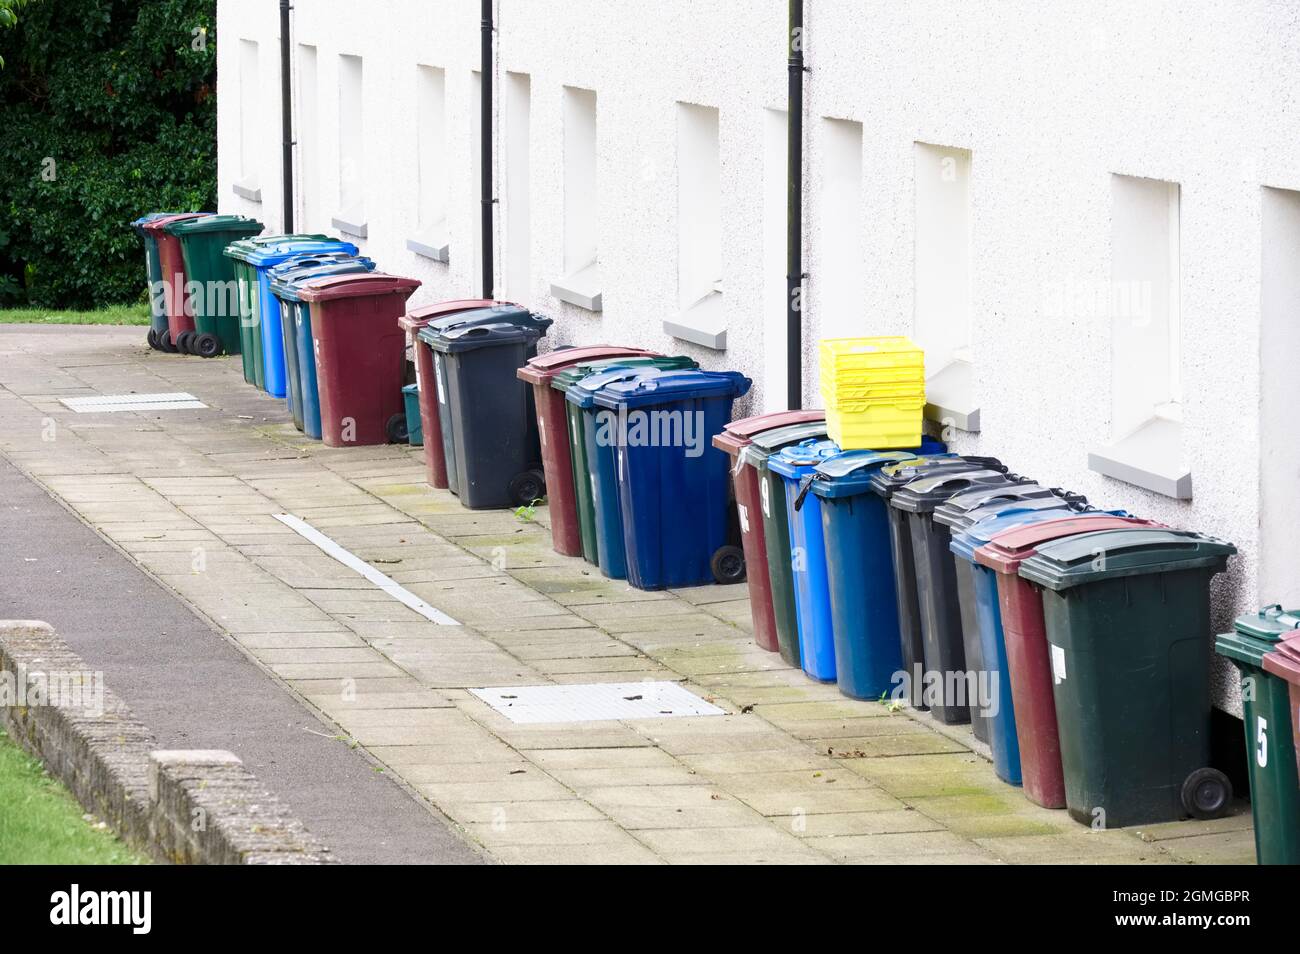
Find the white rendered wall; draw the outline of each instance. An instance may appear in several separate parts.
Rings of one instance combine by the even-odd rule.
[[[861,291],[859,334],[911,334],[915,311],[915,142],[970,150],[970,345],[982,431],[952,436],[957,449],[998,455],[1022,473],[1086,493],[1092,500],[1233,540],[1242,551],[1216,587],[1216,626],[1227,627],[1232,613],[1276,599],[1281,577],[1259,588],[1260,520],[1300,518],[1293,509],[1261,514],[1260,501],[1274,458],[1261,458],[1261,307],[1278,292],[1265,291],[1264,186],[1300,190],[1300,9],[1284,3],[1098,2],[1085,3],[811,0],[806,4],[805,203],[805,404],[816,405],[816,340],[844,328],[823,276],[839,250],[826,248],[818,188],[830,168],[823,118],[862,124],[861,187],[851,199],[861,227],[853,249]],[[784,267],[779,138],[786,102],[785,3],[743,1],[630,3],[624,0],[498,0],[497,133],[500,148],[507,72],[529,75],[529,278],[510,273],[508,291],[556,319],[549,345],[616,341],[693,355],[709,368],[739,368],[756,379],[738,414],[781,406],[784,386]],[[355,54],[364,61],[368,230],[364,248],[383,268],[422,279],[415,303],[479,293],[472,246],[479,210],[471,77],[479,56],[479,4],[446,0],[298,0],[294,40],[318,50],[318,200],[301,228],[327,228],[337,188],[337,56]],[[1178,502],[1089,471],[1086,454],[1112,440],[1112,321],[1103,307],[1111,288],[1112,175],[1179,183],[1182,437],[1194,480],[1194,500]],[[219,194],[222,210],[253,213],[275,227],[279,217],[278,19],[275,4],[219,0]],[[723,283],[728,349],[720,353],[674,340],[661,323],[678,312],[677,103],[718,109]],[[564,275],[564,87],[595,90],[598,110],[595,211],[604,310],[597,314],[551,298],[550,284]],[[449,264],[434,262],[405,249],[419,214],[414,75],[418,63],[446,70]],[[257,41],[264,96],[260,207],[232,194],[239,167],[239,38]],[[1280,364],[1300,365],[1297,342],[1278,339]],[[497,155],[498,197],[518,169]],[[508,228],[498,205],[498,251]],[[511,266],[498,254],[498,285]]]

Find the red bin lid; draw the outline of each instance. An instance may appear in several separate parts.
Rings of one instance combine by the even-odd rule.
[[[658,352],[624,346],[594,345],[589,346],[558,349],[533,358],[517,371],[517,378],[530,384],[547,384],[558,372],[578,364],[607,357],[634,356],[658,356]]]
[[[1281,640],[1273,651],[1263,654],[1262,663],[1265,671],[1282,678],[1295,686],[1300,686],[1300,631]]]
[[[164,226],[170,223],[188,219],[204,217],[212,213],[198,212],[196,213],[179,213],[158,218],[142,224],[142,228],[147,231],[157,233],[162,231]]]
[[[334,300],[346,298],[378,296],[388,294],[398,294],[408,298],[422,283],[416,279],[376,272],[324,276],[310,280],[299,286],[299,294],[302,301],[313,302]]]
[[[1139,527],[1163,527],[1160,523],[1140,518],[1098,514],[1068,515],[1070,511],[1061,511],[1067,515],[1059,519],[1017,526],[1005,531],[974,551],[975,561],[1000,573],[1016,574],[1021,562],[1035,554],[1038,545],[1049,541],[1088,532]]]
[[[499,306],[520,307],[512,302],[483,299],[464,299],[438,302],[413,308],[398,318],[399,325],[406,331],[417,331],[433,319],[462,311]]]
[[[744,439],[748,442],[755,434],[781,427],[825,420],[825,409],[811,409],[809,410],[779,411],[750,417],[731,422],[724,426],[725,431]]]

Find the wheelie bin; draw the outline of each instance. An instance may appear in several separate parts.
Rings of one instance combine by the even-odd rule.
[[[159,258],[157,242],[152,233],[145,228],[146,224],[183,213],[169,212],[154,212],[141,217],[131,222],[132,229],[141,240],[144,247],[146,271],[147,292],[150,309],[150,326],[146,340],[150,347],[156,350],[163,350],[158,338],[159,334],[168,330],[166,309],[162,289],[162,270]]]
[[[934,520],[934,509],[952,496],[984,486],[1003,486],[1009,483],[1005,472],[973,466],[965,470],[943,470],[913,479],[893,492],[889,506],[905,514],[912,550],[924,655],[924,678],[927,703],[934,717],[946,725],[972,722],[972,711],[982,708],[966,659],[955,567],[949,548],[951,540],[948,528]],[[978,740],[987,741],[987,723],[977,716],[972,727]]]
[[[438,410],[439,396],[436,385],[436,362],[430,345],[419,337],[419,332],[431,324],[469,312],[476,312],[474,318],[483,324],[495,321],[530,320],[528,310],[514,303],[485,299],[464,299],[443,301],[411,309],[397,320],[410,345],[415,369],[416,383],[419,387],[421,426],[423,435],[427,482],[436,489],[448,489],[448,475]]]
[[[889,525],[891,556],[893,562],[900,645],[906,677],[906,689],[910,706],[920,711],[928,710],[924,690],[924,643],[921,627],[919,602],[910,534],[904,513],[888,505],[895,491],[917,477],[942,470],[965,470],[977,465],[999,470],[1003,467],[995,458],[960,456],[945,452],[923,454],[917,460],[885,465],[870,475],[869,488],[884,502],[886,517]]]
[[[299,298],[298,287],[301,282],[326,275],[353,274],[373,271],[376,265],[369,258],[338,254],[290,260],[271,268],[269,290],[279,307],[285,360],[287,400],[296,428],[318,440],[321,435],[319,398],[312,341],[309,307]],[[260,333],[252,337],[260,341]],[[245,376],[250,368],[245,364]]]
[[[583,553],[575,497],[574,475],[568,428],[565,396],[551,387],[553,379],[562,370],[600,358],[652,354],[646,350],[617,346],[597,345],[556,350],[533,358],[517,372],[518,377],[532,388],[546,486],[553,547],[561,555],[578,556]]]
[[[287,397],[287,387],[283,333],[280,310],[270,290],[270,268],[301,256],[338,252],[356,256],[358,247],[349,242],[323,237],[287,237],[280,241],[268,236],[266,241],[247,247],[238,242],[226,249],[227,256],[241,260],[253,270],[256,281],[255,309],[258,327],[253,337],[254,348],[262,367],[262,378],[265,390],[274,397]]]
[[[1018,576],[1020,564],[1045,542],[1087,532],[1157,525],[1151,522],[1119,514],[1019,510],[1015,523],[1008,523],[1011,512],[977,524],[980,535],[989,539],[975,548],[972,555],[978,566],[994,574],[1009,690],[1020,757],[1021,777],[1026,797],[1046,808],[1064,808],[1066,803],[1050,662],[1040,591]]]
[[[767,559],[767,567],[779,655],[785,663],[796,668],[802,668],[791,556],[791,541],[783,478],[769,470],[768,463],[771,456],[783,448],[810,439],[822,439],[826,437],[825,421],[811,421],[806,423],[789,425],[755,434],[748,445],[741,449],[740,465],[755,470]],[[756,568],[751,573],[751,577],[761,571]]]
[[[1222,815],[1231,800],[1231,782],[1209,763],[1210,578],[1224,570],[1235,546],[1190,532],[1153,528],[1095,531],[1043,543],[1020,566],[1018,575],[1041,589],[1052,672],[1067,808],[1073,818],[1098,829],[1175,820],[1186,815],[1208,819]]]
[[[730,458],[733,492],[736,503],[745,563],[749,570],[747,577],[755,644],[764,650],[775,652],[779,650],[767,562],[767,549],[763,526],[757,470],[741,460],[741,450],[750,443],[754,435],[785,426],[824,420],[824,410],[801,410],[776,412],[756,416],[729,423],[722,433],[713,437],[713,446],[727,453]]]
[[[423,447],[422,425],[419,408],[419,384],[413,383],[403,387],[403,392],[408,446]]]
[[[586,400],[589,392],[571,392],[575,385],[589,377],[616,368],[628,370],[637,368],[684,369],[699,366],[687,356],[633,355],[595,359],[560,371],[552,378],[551,389],[560,393],[565,400],[566,420],[582,556],[588,562],[599,566],[601,562],[601,548],[597,526],[594,482],[606,480],[609,488],[604,500],[617,501],[617,491],[613,476],[614,459],[611,447],[602,448],[604,456],[588,453],[588,447],[595,448],[595,404]],[[605,523],[606,533],[617,534],[617,546],[608,557],[623,566],[622,545],[621,519]]]
[[[182,353],[178,341],[187,340],[194,328],[192,308],[188,304],[187,276],[179,239],[165,231],[164,226],[171,222],[207,217],[210,213],[175,213],[148,220],[140,226],[140,230],[156,249],[159,269],[157,281],[150,289],[151,309],[158,306],[162,316],[155,337],[159,350],[169,353]]]
[[[616,471],[616,454],[611,435],[610,412],[597,406],[595,395],[601,388],[614,382],[694,365],[693,360],[667,356],[628,356],[575,367],[573,378],[565,393],[566,406],[577,410],[578,418],[575,425],[582,445],[581,453],[574,459],[585,468],[581,476],[574,467],[575,482],[580,479],[587,485],[580,501],[575,495],[575,505],[591,506],[590,521],[595,538],[596,562],[604,576],[613,579],[625,579],[627,575],[625,538]]]
[[[239,354],[241,348],[239,291],[232,261],[224,256],[224,248],[232,242],[262,232],[262,223],[240,215],[212,215],[199,218],[168,222],[162,229],[179,239],[188,279],[194,288],[190,300],[193,311],[194,332],[183,344],[190,352],[209,359],[222,353]]]
[[[801,487],[823,460],[840,453],[840,448],[830,439],[811,439],[782,449],[767,459],[768,470],[782,479],[790,541],[789,561],[791,566],[801,665],[805,674],[819,681],[833,683],[836,679],[835,645],[820,501],[815,495],[801,496]]]
[[[1234,663],[1240,675],[1242,709],[1257,858],[1258,865],[1300,865],[1300,784],[1293,733],[1288,681],[1264,669],[1264,661],[1284,638],[1300,631],[1300,611],[1283,611],[1281,605],[1272,605],[1252,614],[1241,615],[1235,620],[1233,632],[1216,637],[1216,652]]]
[[[619,492],[623,518],[628,578],[633,586],[647,590],[704,584],[713,581],[712,556],[728,539],[729,496],[726,454],[711,446],[711,438],[731,420],[733,401],[750,390],[751,380],[736,372],[711,372],[687,369],[666,371],[608,384],[595,393],[598,406],[614,412],[618,432],[613,434]]]
[[[293,234],[289,235],[261,235],[233,242],[224,249],[224,254],[234,262],[233,267],[238,285],[238,299],[240,310],[240,356],[245,381],[265,391],[263,349],[260,337],[262,306],[256,268],[247,261],[247,253],[269,246],[296,240],[328,240],[328,236],[321,234],[306,235]]]
[[[837,681],[841,692],[854,698],[875,700],[888,693],[899,702],[912,699],[910,671],[904,667],[887,505],[872,488],[871,479],[880,469],[915,457],[915,452],[848,451],[821,461],[809,488],[820,500],[834,635]],[[942,452],[943,444],[923,445],[925,453]]]
[[[450,487],[466,508],[477,509],[522,506],[546,496],[546,489],[531,390],[515,376],[518,370],[536,351],[536,345],[552,321],[535,316],[531,325],[502,322],[483,324],[464,323],[436,330],[430,326],[419,332],[434,350],[436,387],[439,391],[439,415]]]
[[[419,280],[375,272],[318,277],[299,284],[299,297],[310,306],[323,440],[330,447],[382,444],[388,442],[394,417],[405,416],[401,389],[404,383],[404,336],[395,319],[404,312],[406,300],[420,284]]]
[[[989,516],[1001,504],[1008,506],[1030,503],[1048,509],[1058,510],[1067,508],[1068,502],[1051,490],[1033,482],[1008,476],[1006,484],[993,483],[952,497],[935,507],[934,518],[936,523],[947,527],[951,538],[982,516]],[[961,622],[961,632],[967,670],[981,687],[989,685],[989,671],[984,664],[973,575],[969,559],[954,558],[954,571]],[[990,717],[983,706],[972,706],[971,717],[973,731],[978,739],[990,743]]]
[[[962,605],[963,633],[969,668],[978,669],[982,697],[988,701],[979,713],[985,718],[995,771],[1007,784],[1022,785],[1023,776],[1013,692],[995,572],[975,561],[976,549],[1003,533],[1021,526],[1058,522],[1078,516],[1060,496],[985,505],[971,512],[969,523],[964,530],[952,530],[951,551],[954,555]],[[1055,499],[1059,507],[1053,510],[1046,507]]]
[[[1274,650],[1265,656],[1263,662],[1265,672],[1283,679],[1289,684],[1290,708],[1293,740],[1300,740],[1300,637],[1291,635],[1280,641]],[[1300,744],[1296,744],[1296,756],[1300,763]]]

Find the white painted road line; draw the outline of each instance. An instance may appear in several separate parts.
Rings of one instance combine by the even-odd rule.
[[[298,517],[285,513],[273,515],[278,520],[312,543],[328,555],[361,575],[392,597],[431,621],[440,625],[459,625],[458,621],[432,606]]]

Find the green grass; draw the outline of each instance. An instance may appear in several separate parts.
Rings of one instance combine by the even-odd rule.
[[[0,324],[120,325],[134,325],[147,326],[149,322],[149,310],[146,304],[111,306],[100,309],[85,311],[26,308],[0,308]]]
[[[0,731],[0,865],[15,864],[138,864],[146,861],[119,841],[110,830],[99,828],[85,820],[83,809],[62,785],[44,773],[41,763],[20,750],[4,733]]]

